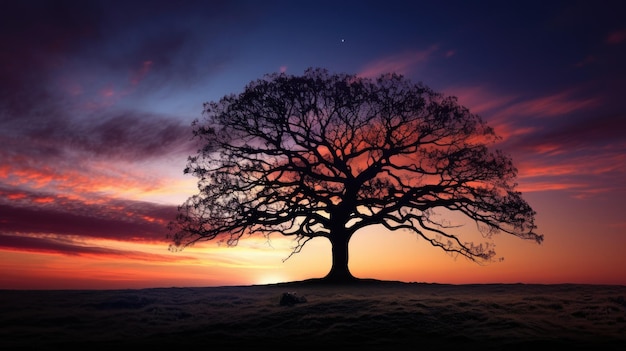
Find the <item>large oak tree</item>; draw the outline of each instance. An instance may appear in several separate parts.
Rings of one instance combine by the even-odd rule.
[[[194,121],[194,135],[202,141],[198,154],[190,157],[185,172],[197,176],[199,192],[180,206],[176,220],[170,224],[171,249],[181,249],[199,241],[221,239],[234,246],[242,237],[259,233],[266,236],[277,234],[294,237],[294,253],[299,252],[310,239],[326,237],[332,245],[332,266],[325,280],[340,282],[354,280],[348,265],[350,239],[361,229],[380,224],[390,231],[405,229],[425,239],[433,246],[475,261],[492,261],[496,255],[490,239],[493,234],[502,233],[542,243],[543,236],[535,233],[534,211],[515,188],[516,169],[510,157],[492,148],[498,139],[493,130],[477,115],[457,103],[456,98],[438,93],[421,83],[415,84],[400,75],[390,74],[371,79],[345,74],[331,74],[325,69],[309,69],[301,76],[270,74],[247,85],[242,93],[229,95],[204,105],[203,119]],[[462,231],[453,231],[450,223],[440,216],[457,213],[475,222],[486,241],[481,243],[464,240]]]

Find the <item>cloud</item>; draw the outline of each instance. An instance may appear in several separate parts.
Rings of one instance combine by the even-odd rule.
[[[193,259],[189,256],[165,255],[156,254],[133,250],[128,250],[109,248],[100,246],[86,245],[81,242],[74,242],[70,240],[65,240],[52,236],[36,237],[38,236],[4,235],[0,232],[0,249],[15,251],[44,253],[59,254],[73,256],[93,256],[111,259],[112,258],[136,260],[155,262],[170,262]]]
[[[625,178],[626,180],[626,140],[622,132],[626,126],[624,117],[617,115],[596,115],[592,112],[584,116],[559,119],[557,123],[543,124],[541,128],[531,133],[511,138],[504,147],[514,153],[519,171],[520,182],[524,191],[535,191],[558,190],[573,192],[575,198],[585,198],[601,194],[622,192],[626,190]]]
[[[214,50],[219,31],[197,30],[219,25],[221,14],[234,10],[228,3],[214,3],[208,12],[197,11],[197,16],[183,22],[176,16],[166,16],[168,23],[153,20],[161,14],[189,11],[202,2],[171,3],[155,1],[149,6],[134,2],[112,5],[107,2],[53,1],[4,2],[0,14],[0,39],[10,50],[0,53],[0,210],[0,231],[3,248],[13,245],[15,249],[50,250],[66,254],[131,255],[139,257],[141,253],[131,253],[82,245],[74,239],[152,242],[165,245],[166,224],[175,216],[175,206],[131,200],[126,197],[157,196],[159,192],[175,183],[166,175],[172,165],[178,167],[172,159],[184,161],[187,156],[197,150],[188,118],[170,113],[158,113],[150,105],[154,99],[140,100],[156,91],[162,94],[185,94],[186,89],[209,77],[229,56],[228,51]]]
[[[623,124],[617,115],[605,115],[599,118],[588,118],[589,114],[596,113],[594,109],[603,104],[604,98],[594,97],[579,98],[574,89],[558,92],[543,96],[528,97],[497,93],[485,86],[473,86],[469,87],[452,87],[448,91],[459,98],[459,103],[469,108],[471,112],[481,115],[496,131],[505,141],[515,138],[523,138],[525,145],[532,145],[533,135],[541,135],[537,140],[546,140],[546,134],[553,133],[560,139],[563,135],[563,124],[567,125],[568,133],[587,132],[586,137],[578,140],[589,140],[590,136],[604,139],[604,131],[614,136],[616,132],[607,129],[619,127]],[[548,138],[552,145],[555,138]],[[550,122],[544,119],[551,118]]]
[[[146,113],[129,111],[125,113],[116,114],[96,122],[87,121],[75,129],[60,130],[59,141],[73,150],[83,150],[91,154],[103,156],[109,158],[131,160],[158,157],[171,153],[181,153],[186,154],[197,149],[191,139],[192,135],[191,126],[175,118],[169,118]]]
[[[185,125],[177,119],[138,113],[116,115],[92,122],[81,120],[75,122],[63,121],[56,124],[36,126],[31,130],[18,128],[0,131],[0,142],[3,146],[0,150],[0,185],[10,186],[19,189],[33,189],[87,200],[95,194],[121,195],[128,192],[137,193],[154,192],[177,183],[168,172],[175,166],[181,176],[186,157],[197,150],[196,140],[192,140],[191,125]]]
[[[176,210],[175,206],[128,200],[111,199],[106,197],[94,198],[89,201],[80,200],[58,195],[0,188],[0,232],[6,235],[35,234],[56,235],[60,237],[79,237],[105,239],[124,241],[153,242],[165,243],[166,230],[167,223],[175,218]]]
[[[4,133],[0,131],[0,138],[6,147],[0,154],[13,154],[30,155],[34,157],[67,157],[70,149],[73,153],[89,154],[83,156],[131,160],[163,156],[172,153],[187,153],[196,149],[191,139],[192,133],[190,124],[184,123],[177,118],[149,113],[133,111],[122,111],[118,112],[105,112],[88,119],[52,119],[37,125],[26,125],[21,128],[14,124],[4,124],[7,128]]]
[[[483,115],[495,110],[499,110],[504,108],[508,105],[515,101],[516,97],[510,95],[496,94],[491,91],[486,87],[477,85],[472,86],[464,86],[450,87],[446,89],[446,93],[457,97],[460,104],[469,108],[472,113]]]
[[[129,101],[130,97],[139,98],[158,92],[163,99],[183,94],[193,86],[207,80],[232,57],[230,50],[219,43],[221,36],[220,26],[226,18],[247,15],[227,2],[206,4],[202,2],[188,1],[181,3],[154,1],[148,6],[140,2],[124,2],[113,5],[106,1],[7,1],[0,12],[0,40],[9,49],[0,54],[0,121],[13,120],[22,125],[54,124],[68,119],[109,108],[116,105],[136,106],[137,101]]]
[[[614,194],[626,192],[626,155],[626,142],[607,142],[603,144],[598,141],[582,147],[578,144],[568,149],[568,144],[555,141],[553,149],[521,152],[516,152],[515,159],[519,172],[520,189],[525,192],[538,191],[558,190],[571,192],[575,198],[586,198],[597,195],[610,193]]]
[[[623,132],[626,127],[626,116],[618,114],[596,114],[591,110],[587,115],[560,119],[549,124],[543,124],[542,129],[526,135],[522,138],[511,140],[510,146],[517,149],[524,149],[535,154],[571,154],[579,152],[588,154],[600,151],[610,153],[611,148],[621,151],[626,147],[626,141]]]
[[[519,189],[525,192],[546,191],[569,191],[577,198],[583,198],[609,192],[624,191],[626,175],[625,159],[626,149],[626,139],[623,132],[626,128],[626,116],[606,102],[606,97],[596,97],[589,95],[585,98],[578,98],[575,88],[542,96],[528,97],[497,93],[485,86],[453,87],[450,91],[459,98],[459,102],[473,112],[482,115],[503,139],[497,146],[512,155],[519,172]]]
[[[168,116],[150,112],[140,112],[120,106],[111,110],[112,105],[119,97],[143,86],[159,86],[155,84],[143,83],[156,68],[169,70],[170,76],[159,78],[165,80],[188,73],[188,77],[197,76],[198,71],[185,69],[194,65],[181,62],[174,67],[165,68],[170,57],[177,54],[169,46],[167,39],[157,45],[141,45],[139,52],[120,57],[106,49],[113,44],[110,33],[117,31],[118,35],[137,36],[136,41],[143,42],[141,27],[132,27],[132,22],[112,23],[116,19],[107,3],[74,1],[60,1],[56,2],[36,1],[20,2],[10,1],[0,16],[0,40],[12,49],[0,54],[0,140],[4,148],[0,151],[0,163],[26,162],[22,159],[17,160],[12,156],[17,155],[21,158],[52,158],[51,163],[67,156],[69,148],[74,153],[86,152],[79,157],[87,158],[103,156],[130,160],[192,150],[189,146],[190,128],[179,116]],[[153,10],[151,6],[145,9],[134,8],[138,11],[147,11],[141,19],[147,22]],[[116,71],[102,69],[109,65],[119,65]],[[169,41],[183,41],[184,33],[178,33],[178,38]],[[158,61],[149,61],[153,54]],[[112,54],[116,60],[106,60]],[[133,21],[132,15],[124,20]],[[92,78],[101,74],[101,78]]]
[[[610,33],[609,34],[606,39],[606,43],[611,45],[615,45],[620,44],[625,41],[626,41],[626,29],[620,29],[622,30],[617,30]]]
[[[436,53],[438,49],[437,46],[432,46],[424,51],[412,51],[386,57],[371,63],[362,68],[358,74],[359,76],[371,78],[375,78],[383,74],[394,73],[406,75],[413,71],[417,66],[426,62]]]
[[[452,95],[457,97],[459,103],[469,109],[472,113],[480,115],[495,130],[497,135],[505,140],[509,139],[512,135],[521,134],[532,132],[532,128],[521,128],[515,124],[515,120],[508,118],[508,116],[503,116],[500,112],[515,102],[516,96],[501,94],[499,95],[494,93],[487,88],[482,86],[464,86],[462,87],[452,87],[446,90],[448,95]]]
[[[583,99],[575,97],[571,91],[563,91],[555,94],[533,98],[523,101],[516,102],[499,113],[509,116],[512,115],[522,115],[538,117],[549,117],[562,116],[599,105],[600,99],[592,97]]]
[[[3,3],[0,13],[0,40],[7,49],[0,56],[0,114],[7,116],[20,115],[32,109],[33,104],[51,100],[51,93],[47,91],[45,82],[50,78],[51,73],[64,63],[66,58],[76,52],[89,40],[97,36],[93,25],[98,22],[98,14],[92,2],[46,1],[8,1]]]

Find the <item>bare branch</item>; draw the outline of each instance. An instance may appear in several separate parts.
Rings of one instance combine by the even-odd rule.
[[[194,134],[204,145],[195,156],[190,157],[185,172],[197,176],[199,192],[180,206],[178,218],[169,225],[174,249],[183,248],[202,240],[222,239],[229,245],[236,245],[244,235],[260,234],[268,237],[276,233],[294,237],[295,247],[290,255],[300,252],[306,243],[317,237],[327,237],[333,246],[333,259],[344,260],[347,273],[347,243],[354,233],[368,226],[381,224],[389,230],[409,230],[445,251],[476,261],[488,261],[495,257],[493,245],[462,240],[460,231],[455,226],[434,218],[432,214],[443,210],[461,215],[473,221],[486,240],[499,232],[542,243],[543,236],[535,233],[534,212],[515,189],[516,170],[511,159],[500,151],[490,149],[498,139],[493,130],[466,108],[457,104],[456,98],[437,93],[422,84],[413,84],[400,75],[392,74],[370,79],[344,74],[331,74],[321,69],[308,69],[303,76],[271,74],[249,84],[241,94],[226,96],[219,101],[204,104],[204,120],[194,122]]]

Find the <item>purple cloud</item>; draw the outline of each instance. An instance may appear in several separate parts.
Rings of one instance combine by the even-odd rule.
[[[173,219],[176,213],[175,206],[128,200],[121,200],[102,198],[90,201],[72,200],[62,196],[55,195],[5,189],[0,196],[0,232],[7,235],[34,234],[50,234],[62,237],[68,237],[79,236],[89,238],[106,239],[123,241],[160,242],[166,244],[167,223]]]

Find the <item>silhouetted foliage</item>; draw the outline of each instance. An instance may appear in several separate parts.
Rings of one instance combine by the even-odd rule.
[[[493,130],[476,115],[457,103],[456,98],[437,93],[422,84],[413,84],[401,75],[391,74],[372,79],[345,74],[331,74],[323,69],[308,69],[303,76],[271,74],[249,84],[241,94],[232,94],[204,105],[204,119],[193,123],[195,137],[200,138],[203,146],[189,161],[185,172],[198,177],[199,192],[180,206],[177,219],[170,224],[171,249],[181,249],[199,241],[219,238],[234,246],[243,236],[258,233],[267,236],[276,233],[296,238],[293,253],[299,252],[309,240],[319,237],[329,238],[332,248],[332,267],[325,280],[346,281],[353,279],[348,267],[348,242],[357,231],[372,225],[382,225],[389,230],[405,229],[418,235],[434,246],[477,262],[494,260],[495,252],[490,242],[476,244],[462,239],[443,215],[457,213],[474,221],[485,238],[489,239],[494,233],[505,233],[542,243],[543,236],[535,233],[534,211],[515,188],[516,171],[510,158],[498,150],[491,151],[489,146],[498,140]]]

